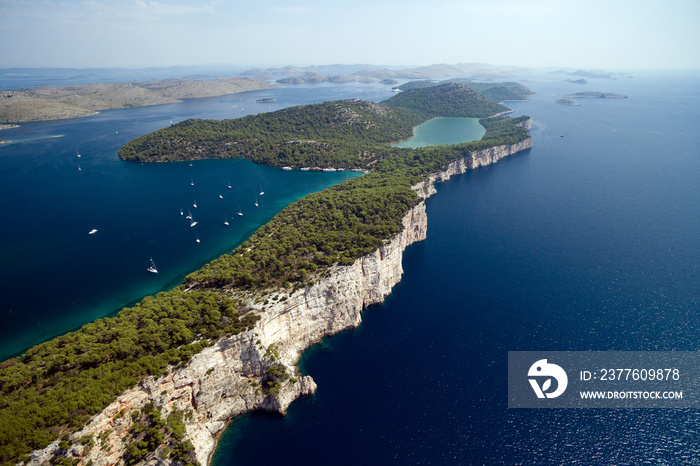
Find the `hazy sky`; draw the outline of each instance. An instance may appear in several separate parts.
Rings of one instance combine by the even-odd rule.
[[[0,0],[0,67],[138,67],[184,65],[233,65],[328,64],[425,65],[437,63],[483,62],[498,65],[583,67],[609,70],[651,68],[700,68],[700,0],[339,0],[190,0]]]

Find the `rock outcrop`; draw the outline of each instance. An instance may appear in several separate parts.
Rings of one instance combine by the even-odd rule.
[[[126,448],[125,442],[132,422],[131,412],[152,403],[166,416],[175,409],[186,413],[186,437],[194,444],[197,460],[202,464],[208,464],[215,449],[217,440],[232,418],[249,411],[259,409],[284,413],[291,402],[298,397],[315,393],[316,385],[311,376],[301,376],[296,365],[303,351],[323,338],[360,325],[363,308],[383,301],[403,275],[402,254],[408,245],[426,238],[427,222],[425,203],[421,201],[403,217],[403,232],[385,242],[378,250],[359,259],[349,266],[336,266],[317,278],[314,285],[289,293],[272,289],[266,296],[268,303],[264,308],[249,296],[249,305],[260,309],[261,318],[252,330],[221,340],[194,356],[187,366],[170,372],[157,379],[152,378],[124,393],[71,439],[78,439],[89,435],[100,442],[99,448],[86,449],[76,441],[67,453],[80,459],[80,464],[111,465],[118,463]],[[531,139],[516,144],[474,151],[462,160],[454,162],[443,172],[433,174],[427,181],[414,186],[414,190],[424,199],[435,193],[433,182],[446,180],[469,169],[494,163],[504,157],[531,147]],[[281,363],[290,376],[274,395],[262,389],[263,378],[272,365]],[[43,450],[34,452],[29,465],[47,464],[58,448],[58,441]],[[269,357],[271,347],[275,354],[274,360]],[[153,464],[164,463],[154,457]]]

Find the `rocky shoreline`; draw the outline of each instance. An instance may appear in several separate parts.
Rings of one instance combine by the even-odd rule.
[[[47,465],[57,452],[78,459],[80,465],[106,466],[119,463],[127,446],[124,442],[132,425],[132,416],[126,415],[151,403],[166,416],[175,410],[185,412],[186,439],[194,445],[197,461],[208,465],[215,450],[218,438],[233,418],[251,410],[260,409],[283,413],[295,398],[315,393],[316,385],[312,378],[299,373],[297,363],[303,351],[323,338],[360,325],[362,312],[366,307],[383,301],[403,275],[402,258],[404,249],[409,245],[425,239],[427,234],[427,217],[423,200],[403,216],[403,231],[384,243],[379,249],[355,261],[352,265],[334,267],[317,279],[314,284],[291,293],[280,290],[270,290],[263,296],[239,292],[236,297],[245,300],[250,307],[261,310],[261,318],[252,330],[221,340],[194,356],[188,364],[157,379],[151,378],[124,393],[80,431],[70,436],[74,443],[66,450],[61,450],[59,440],[32,454],[28,465]],[[444,181],[467,170],[495,163],[502,158],[533,147],[530,137],[520,143],[493,147],[472,152],[413,188],[422,199],[436,193],[433,183]],[[290,377],[275,394],[260,389],[266,373],[274,365],[281,363]],[[99,441],[95,448],[88,448],[76,440],[88,436]],[[167,464],[154,453],[148,464]],[[263,309],[261,302],[266,298],[273,303]],[[522,125],[529,128],[529,120]]]
[[[42,87],[34,89],[8,90],[0,93],[0,122],[11,122],[15,123],[75,118],[92,115],[102,110],[174,103],[186,99],[217,96],[254,90],[275,88],[278,86],[248,78],[237,77],[233,78],[219,78],[208,81],[200,81],[180,79],[168,79],[160,81],[107,84],[102,83],[83,85],[52,87]]]

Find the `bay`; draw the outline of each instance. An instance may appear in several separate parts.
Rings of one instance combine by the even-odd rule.
[[[325,340],[304,353],[301,369],[319,383],[315,396],[293,402],[286,417],[254,412],[236,419],[221,440],[214,465],[279,464],[695,464],[700,453],[700,420],[694,410],[508,410],[507,405],[507,352],[533,350],[698,350],[700,345],[700,183],[700,134],[700,79],[696,76],[645,76],[615,80],[592,80],[586,88],[547,77],[532,78],[526,84],[539,93],[529,102],[507,103],[518,114],[532,115],[533,148],[487,167],[476,169],[437,186],[438,193],[427,201],[428,239],[405,250],[403,278],[383,304],[366,309],[361,327]],[[553,103],[559,96],[583,90],[628,94],[629,100],[581,100],[578,108]]]
[[[290,87],[186,101],[175,104],[107,111],[80,119],[30,123],[0,132],[0,138],[13,142],[0,145],[0,166],[3,174],[0,195],[5,201],[0,214],[0,282],[3,288],[3,303],[0,309],[0,361],[43,341],[110,314],[135,301],[181,283],[184,276],[222,253],[229,252],[286,205],[298,198],[358,175],[355,171],[331,173],[284,171],[241,160],[206,160],[189,163],[140,164],[123,162],[116,157],[119,147],[134,138],[188,118],[231,118],[303,104],[348,98],[382,100],[392,94],[388,85],[348,85]],[[156,275],[146,272],[151,256],[160,272]],[[192,228],[186,218],[189,209],[198,224]],[[276,101],[262,104],[255,100],[267,97]],[[236,215],[240,207],[243,216]]]

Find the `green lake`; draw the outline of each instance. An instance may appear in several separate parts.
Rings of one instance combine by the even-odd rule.
[[[414,128],[413,132],[414,134],[413,138],[393,144],[393,146],[403,148],[417,148],[438,145],[444,145],[457,144],[481,139],[487,130],[480,124],[478,118],[450,118],[440,117],[434,118]]]

